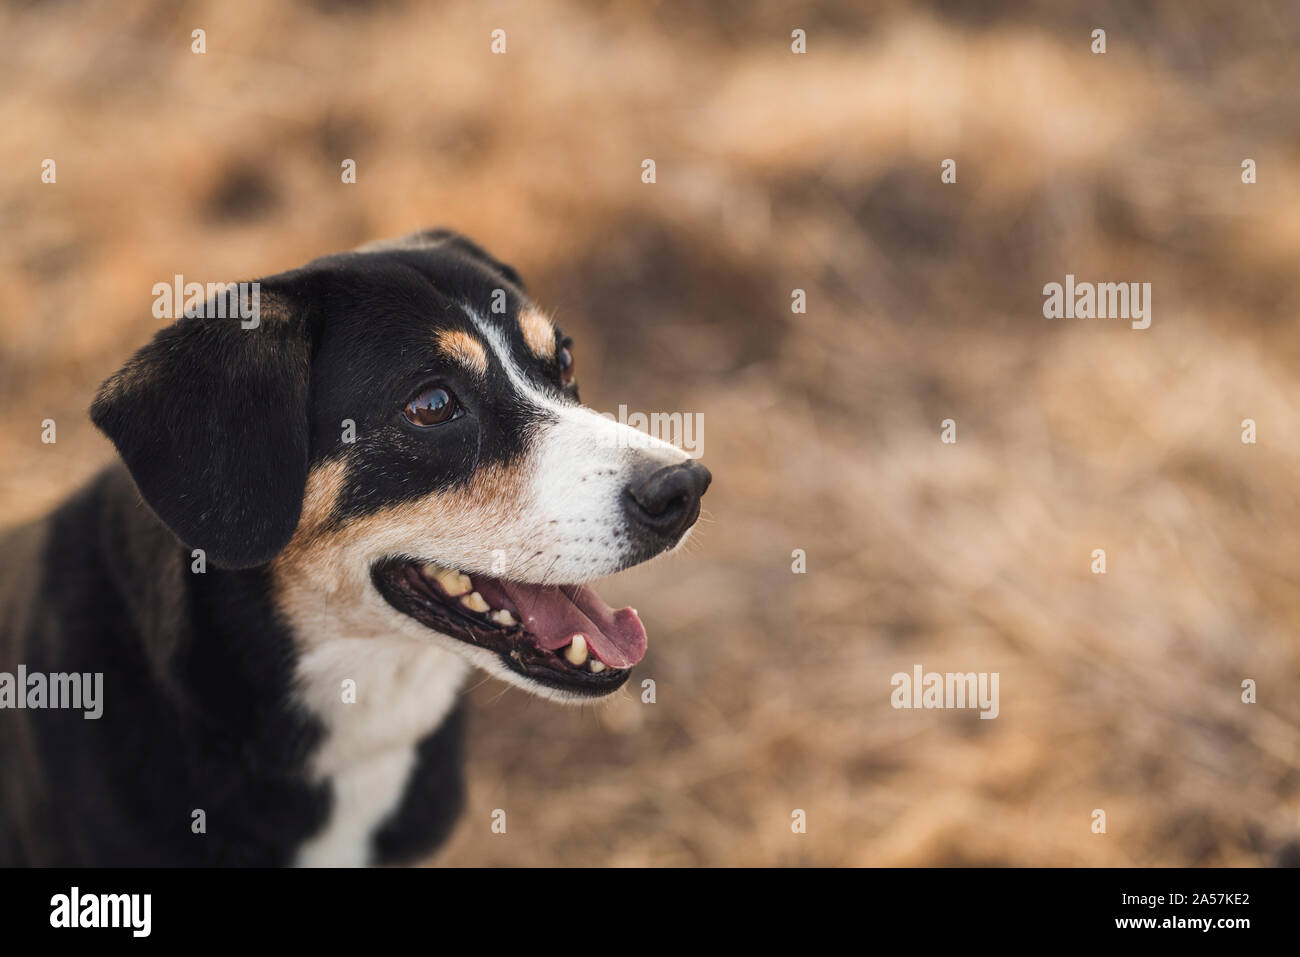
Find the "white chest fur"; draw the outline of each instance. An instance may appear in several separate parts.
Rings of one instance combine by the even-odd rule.
[[[388,815],[398,807],[413,766],[418,742],[444,720],[454,705],[468,667],[461,659],[429,642],[402,635],[387,637],[369,635],[362,637],[332,636],[304,650],[298,666],[299,698],[307,709],[323,723],[326,735],[311,765],[316,779],[330,781],[333,799],[326,826],[300,849],[297,862],[301,866],[360,866],[370,862],[370,837]]]

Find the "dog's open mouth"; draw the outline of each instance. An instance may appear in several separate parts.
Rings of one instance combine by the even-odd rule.
[[[405,559],[389,559],[374,566],[372,577],[381,594],[395,608],[436,631],[497,654],[510,669],[546,685],[567,691],[596,695],[611,692],[628,680],[629,670],[644,656],[647,636],[635,609],[612,610],[588,585],[544,586],[468,574],[435,564]]]

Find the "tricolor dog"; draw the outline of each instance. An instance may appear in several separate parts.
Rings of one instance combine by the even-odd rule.
[[[238,308],[201,310],[165,328],[104,384],[92,407],[92,418],[122,458],[48,518],[11,532],[0,545],[0,672],[104,674],[99,719],[66,709],[0,710],[0,865],[349,865],[419,861],[446,837],[462,803],[460,690],[474,667],[556,702],[586,702],[618,690],[646,650],[646,635],[635,609],[610,609],[588,583],[678,547],[696,521],[710,472],[672,445],[651,441],[579,404],[573,344],[529,298],[517,273],[455,233],[432,231],[326,258],[258,282],[258,322],[241,322]]]

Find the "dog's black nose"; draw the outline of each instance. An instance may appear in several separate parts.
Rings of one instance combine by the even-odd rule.
[[[700,500],[711,482],[711,472],[705,467],[693,459],[684,463],[661,468],[629,486],[625,495],[625,506],[630,522],[670,539],[677,539],[697,520],[700,509]]]

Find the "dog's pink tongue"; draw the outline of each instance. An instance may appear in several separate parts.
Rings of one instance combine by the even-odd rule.
[[[546,650],[557,650],[568,645],[575,634],[583,634],[592,653],[609,668],[628,668],[639,662],[645,654],[647,639],[645,629],[635,611],[629,607],[614,612],[592,589],[585,586],[546,587],[503,581],[501,585],[519,614],[522,625]]]

